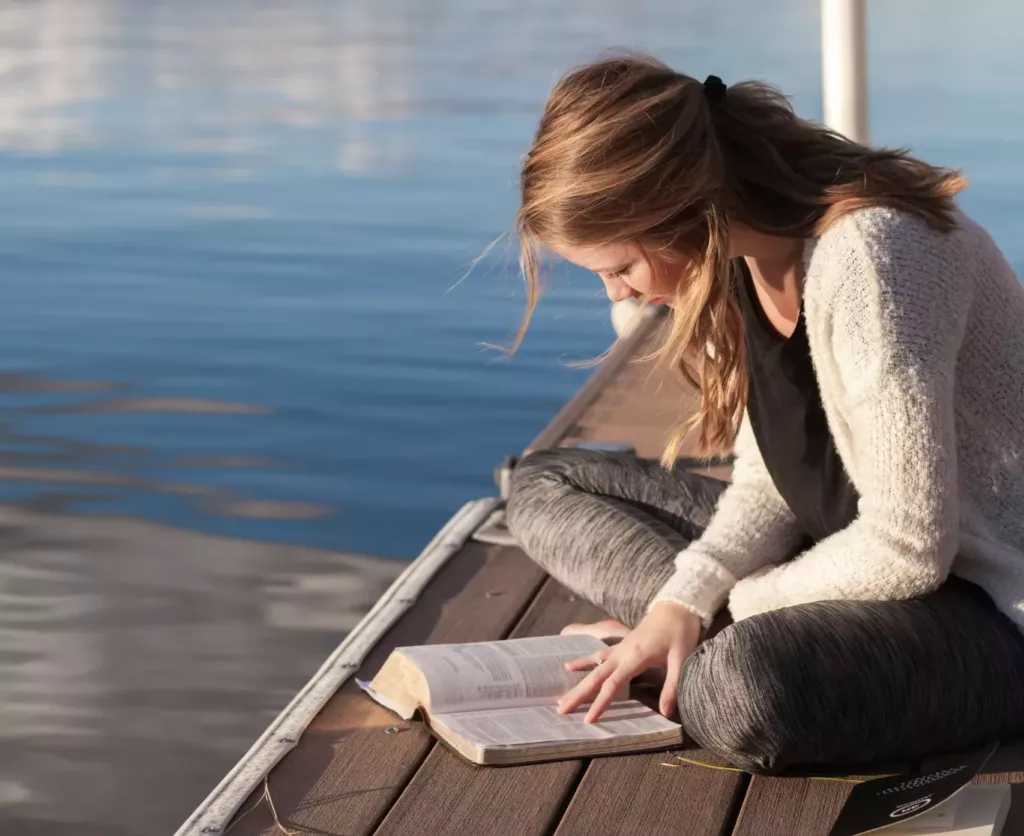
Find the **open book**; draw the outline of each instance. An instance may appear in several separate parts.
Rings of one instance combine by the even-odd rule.
[[[566,671],[565,663],[607,646],[592,636],[562,635],[489,642],[413,646],[395,649],[372,681],[358,683],[373,698],[407,720],[421,709],[434,733],[467,759],[478,764],[511,764],[657,749],[682,743],[681,726],[629,697],[627,685],[595,724],[584,723],[587,705],[563,716],[556,711],[556,699],[578,683],[587,673]]]

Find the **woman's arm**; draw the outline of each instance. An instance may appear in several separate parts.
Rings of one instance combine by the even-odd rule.
[[[820,284],[807,290],[805,301],[811,348],[829,421],[841,424],[853,456],[851,475],[860,493],[857,518],[845,528],[820,542],[793,561],[738,583],[731,592],[730,609],[737,620],[770,609],[827,599],[894,600],[912,598],[934,590],[945,580],[958,548],[959,524],[954,398],[956,360],[964,332],[972,288],[940,234],[927,229],[921,221],[886,210],[873,210],[839,222],[840,231],[822,238],[820,256],[836,269],[815,278]]]
[[[675,572],[652,600],[647,612],[659,601],[670,601],[682,604],[698,614],[707,626],[738,580],[767,565],[785,559],[799,544],[800,534],[791,511],[776,489],[761,457],[746,413],[735,443],[735,460],[731,484],[723,492],[713,517],[702,536],[677,556]]]

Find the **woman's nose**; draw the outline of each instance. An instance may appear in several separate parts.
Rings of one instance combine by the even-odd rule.
[[[606,282],[606,292],[610,301],[614,303],[633,297],[635,293],[632,288],[627,285],[623,282],[612,282]]]

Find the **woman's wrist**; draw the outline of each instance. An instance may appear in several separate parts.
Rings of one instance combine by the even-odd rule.
[[[658,600],[651,605],[650,613],[654,615],[666,615],[674,619],[680,620],[686,626],[687,632],[691,632],[699,638],[703,629],[703,619],[694,609],[681,602],[666,600]]]
[[[701,620],[700,614],[692,607],[682,602],[666,599],[661,599],[653,602],[650,608],[652,612],[659,609],[671,608],[675,611],[682,612],[692,616],[699,621]]]
[[[656,600],[650,606],[650,613],[670,613],[676,618],[680,618],[687,622],[691,621],[696,625],[698,630],[703,624],[703,620],[698,612],[681,601],[667,600]]]

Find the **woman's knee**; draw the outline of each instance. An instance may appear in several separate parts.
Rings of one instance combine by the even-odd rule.
[[[737,766],[753,772],[773,771],[777,759],[770,743],[779,711],[764,697],[771,692],[763,687],[774,675],[764,669],[764,659],[759,650],[759,638],[742,621],[725,629],[714,638],[702,643],[690,656],[683,667],[677,692],[680,719],[687,734],[703,747],[724,757]]]
[[[508,525],[513,534],[520,536],[545,527],[545,521],[559,514],[567,503],[576,503],[578,495],[587,492],[581,483],[586,481],[586,476],[605,467],[604,454],[596,451],[571,448],[556,448],[532,452],[520,460],[512,472],[506,513]]]
[[[765,613],[737,622],[697,648],[684,665],[678,691],[680,716],[687,733],[703,746],[751,772],[770,773],[791,765],[826,761],[843,749],[842,742],[828,736],[842,733],[840,718],[827,719],[833,709],[842,710],[841,701],[834,701],[829,691],[830,654],[819,623],[828,620],[827,602]]]
[[[519,536],[523,528],[535,521],[536,517],[558,492],[562,482],[561,473],[564,467],[562,450],[542,450],[530,453],[517,463],[511,474],[509,494],[506,511],[507,524],[512,533]]]
[[[1012,644],[953,588],[948,593],[906,602],[824,601],[775,610],[740,621],[699,647],[683,667],[679,687],[680,714],[685,728],[696,741],[752,771],[773,772],[789,766],[901,763],[938,752],[961,750],[998,737],[1017,736],[1024,723],[1018,697],[1024,669],[1019,641]],[[954,690],[948,686],[954,677],[962,683]],[[950,724],[949,717],[969,718]]]

